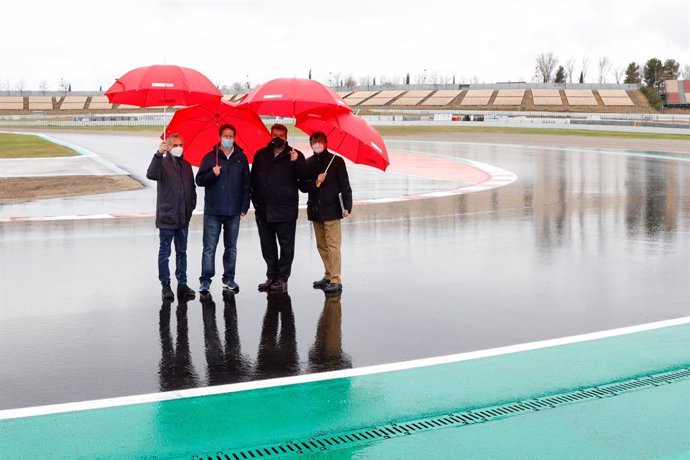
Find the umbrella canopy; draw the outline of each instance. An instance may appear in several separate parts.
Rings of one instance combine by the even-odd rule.
[[[346,112],[351,112],[350,108],[340,96],[330,88],[313,80],[294,78],[278,78],[270,81],[256,88],[243,97],[239,102],[239,106],[250,106],[257,114],[290,117],[294,117],[300,113],[317,110],[326,110],[333,113]]]
[[[251,164],[255,151],[266,146],[271,139],[270,134],[258,115],[249,110],[239,108],[233,103],[221,101],[214,101],[178,110],[173,117],[166,130],[166,134],[178,133],[184,138],[184,158],[195,166],[199,166],[205,154],[209,152],[219,141],[218,129],[224,124],[232,124],[236,129],[235,141],[244,151]]]
[[[148,107],[178,105],[188,106],[222,98],[222,94],[210,80],[198,71],[188,68],[171,65],[152,65],[131,70],[118,79],[105,93],[111,103],[128,104],[143,107]]]
[[[328,149],[345,157],[356,163],[368,165],[385,171],[389,163],[387,149],[380,134],[363,119],[350,113],[339,113],[335,115],[316,113],[306,113],[296,117],[296,127],[309,134],[319,131],[324,132],[328,139]]]

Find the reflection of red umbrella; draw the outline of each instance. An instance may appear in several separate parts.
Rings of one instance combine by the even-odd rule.
[[[363,119],[350,113],[341,113],[334,115],[323,115],[319,113],[309,113],[296,116],[296,126],[307,134],[311,134],[317,131],[321,131],[325,133],[328,139],[328,149],[338,153],[356,163],[368,165],[385,171],[389,163],[387,149],[380,134]]]
[[[128,104],[143,107],[148,107],[178,105],[188,106],[222,98],[222,94],[210,80],[198,71],[173,65],[152,65],[131,70],[118,79],[105,93],[111,103]]]
[[[227,123],[233,125],[236,129],[236,142],[244,151],[250,163],[256,150],[266,146],[272,137],[258,115],[249,110],[238,108],[235,104],[221,101],[215,101],[182,109],[176,112],[166,130],[168,136],[175,132],[180,134],[184,140],[184,158],[192,164],[199,166],[205,154],[209,152],[218,142],[218,130],[220,126]]]
[[[334,113],[341,112],[351,112],[350,108],[336,92],[320,83],[312,80],[293,78],[278,78],[270,81],[256,88],[243,97],[239,102],[239,106],[250,106],[257,114],[292,117],[304,112],[315,110],[329,110]]]

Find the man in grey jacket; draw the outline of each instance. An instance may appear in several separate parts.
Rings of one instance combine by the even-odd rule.
[[[188,228],[192,213],[196,205],[196,193],[193,173],[190,163],[183,158],[183,138],[178,134],[172,134],[167,141],[161,143],[158,150],[154,155],[147,171],[147,178],[157,182],[156,226],[159,230],[159,242],[158,267],[159,279],[162,285],[162,296],[164,300],[174,300],[174,295],[170,285],[169,257],[171,253],[171,244],[174,240],[176,256],[176,266],[175,275],[178,283],[177,288],[178,297],[185,299],[193,299],[195,295],[194,291],[188,287],[186,270],[187,266],[187,257],[186,253],[188,236]]]

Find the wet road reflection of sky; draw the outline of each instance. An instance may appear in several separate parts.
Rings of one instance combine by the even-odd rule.
[[[357,207],[343,228],[344,293],[340,299],[327,299],[310,284],[321,276],[321,266],[311,229],[302,215],[297,230],[296,255],[288,296],[271,297],[255,290],[265,271],[252,215],[241,222],[237,278],[242,290],[233,301],[222,298],[218,279],[212,286],[213,301],[162,305],[156,275],[157,234],[151,219],[17,223],[0,224],[0,409],[163,391],[435,356],[583,333],[690,315],[690,162],[587,151],[494,146],[400,142],[397,148],[456,156],[491,164],[517,173],[517,182],[495,190],[446,198]],[[189,278],[193,288],[200,271],[201,217],[194,216],[189,240]]]

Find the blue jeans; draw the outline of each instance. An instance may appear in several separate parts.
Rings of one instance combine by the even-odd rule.
[[[175,275],[179,284],[186,284],[187,280],[186,269],[187,271],[187,255],[186,255],[188,235],[188,226],[185,227],[176,229],[159,229],[159,244],[158,263],[159,281],[168,283],[170,282],[169,259],[171,252],[171,244],[174,240],[176,258],[176,266]]]
[[[224,244],[223,263],[224,270],[222,279],[223,283],[234,282],[235,278],[235,273],[237,253],[236,245],[238,237],[240,222],[240,215],[231,216],[211,215],[205,214],[203,225],[203,240],[202,267],[200,281],[201,287],[210,287],[211,281],[215,273],[215,254],[221,231],[221,227],[223,227],[223,240]]]

